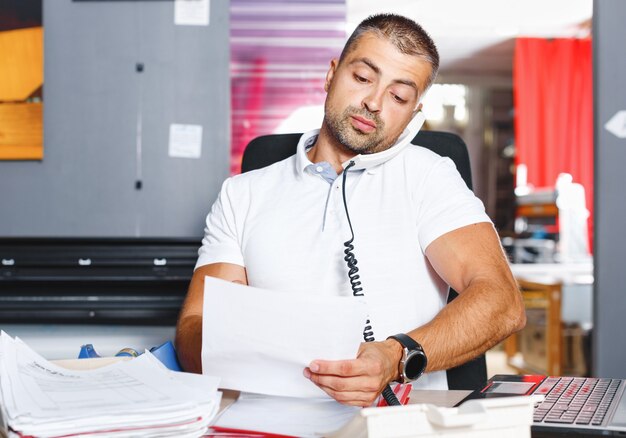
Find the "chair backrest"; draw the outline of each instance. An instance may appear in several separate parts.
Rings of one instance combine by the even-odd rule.
[[[267,166],[295,154],[298,141],[302,134],[297,132],[290,134],[273,134],[261,136],[254,139],[248,144],[243,154],[241,168],[242,173]],[[472,178],[468,151],[464,142],[457,134],[435,131],[420,131],[412,141],[412,144],[423,146],[442,156],[451,158],[469,188],[472,189]]]
[[[244,172],[264,167],[289,157],[295,154],[298,142],[302,134],[296,133],[292,134],[274,134],[257,137],[248,144],[243,154],[241,169]],[[457,134],[435,131],[420,131],[412,141],[412,144],[425,147],[442,156],[449,157],[455,164],[460,174],[468,187],[472,190],[472,183],[471,170],[468,151],[465,143]],[[482,355],[458,367],[447,370],[447,377],[449,389],[460,390],[472,390],[484,387],[487,379],[487,373],[485,356]],[[456,291],[450,289],[448,303],[459,295]]]

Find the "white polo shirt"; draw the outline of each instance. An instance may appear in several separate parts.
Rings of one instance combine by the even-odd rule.
[[[466,186],[452,161],[420,146],[409,146],[391,160],[363,171],[348,172],[346,190],[349,213],[355,233],[354,250],[376,340],[383,340],[396,333],[405,333],[430,321],[446,304],[448,287],[431,267],[424,253],[429,244],[445,233],[470,224],[490,221],[481,202]],[[305,151],[316,140],[317,130],[302,135],[295,155],[272,165],[227,179],[206,220],[205,234],[196,267],[212,263],[224,262],[245,266],[249,285],[275,290],[323,295],[352,296],[344,255],[344,242],[351,238],[343,204],[341,175],[331,184],[319,175]],[[415,387],[423,389],[448,389],[445,371],[428,373],[417,381]]]

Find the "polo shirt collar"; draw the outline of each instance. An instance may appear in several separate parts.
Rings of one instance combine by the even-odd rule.
[[[315,129],[307,132],[302,135],[297,146],[296,157],[296,167],[297,175],[301,176],[305,173],[305,169],[310,165],[313,164],[309,159],[306,152],[315,142],[319,133],[319,129]]]
[[[302,176],[309,165],[314,164],[309,159],[307,155],[307,151],[316,141],[320,131],[318,128],[307,132],[302,135],[297,146],[296,157],[296,170],[298,176]],[[366,169],[367,174],[376,174],[382,165],[376,165]]]

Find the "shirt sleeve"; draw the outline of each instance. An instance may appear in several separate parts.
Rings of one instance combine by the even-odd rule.
[[[212,263],[230,263],[244,266],[244,261],[237,229],[235,210],[233,203],[232,184],[232,178],[228,178],[223,184],[219,196],[212,206],[210,211],[207,216],[205,229],[201,247],[198,252],[199,256],[195,268]]]
[[[491,222],[482,203],[466,185],[450,158],[440,158],[433,166],[424,181],[424,188],[418,212],[418,238],[423,251],[435,240],[444,234],[467,225],[484,222]]]

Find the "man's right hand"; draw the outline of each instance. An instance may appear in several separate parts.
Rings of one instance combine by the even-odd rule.
[[[304,371],[304,375],[333,398],[342,404],[365,407],[372,405],[386,385],[398,377],[398,366],[402,353],[402,348],[398,342],[390,340],[379,342],[362,343],[356,359],[333,361],[315,360]]]

